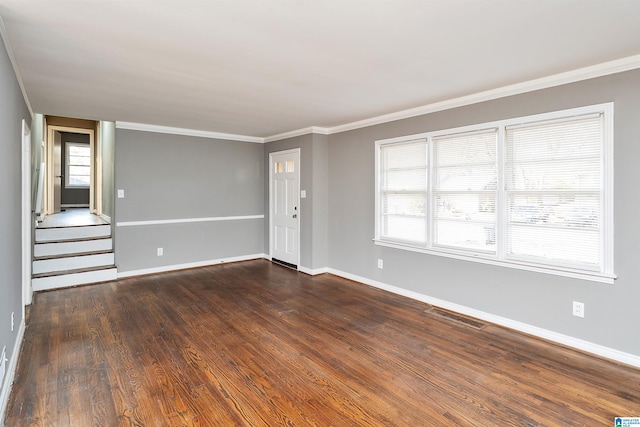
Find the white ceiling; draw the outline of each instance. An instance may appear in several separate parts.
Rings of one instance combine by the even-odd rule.
[[[262,137],[312,126],[331,127],[640,54],[640,0],[182,0],[0,0],[0,12],[19,75],[35,113],[149,124]]]

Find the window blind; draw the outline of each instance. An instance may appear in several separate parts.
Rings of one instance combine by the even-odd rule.
[[[601,205],[601,160],[603,121],[601,114],[590,115],[506,128],[506,181],[507,197],[506,256],[512,259],[540,262],[598,270],[601,262],[601,235],[600,231]]]
[[[380,152],[381,171],[380,184],[380,200],[381,206],[380,235],[392,240],[411,242],[422,245],[426,244],[426,237],[427,175],[427,150],[426,139],[400,144],[394,144],[381,147]]]
[[[493,128],[477,132],[433,137],[433,165],[435,177],[433,189],[433,245],[496,253],[496,202],[497,180],[497,129]]]

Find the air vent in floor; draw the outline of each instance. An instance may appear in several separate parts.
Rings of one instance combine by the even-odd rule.
[[[459,314],[446,310],[435,307],[427,311],[433,314],[471,327],[480,330],[487,326],[487,324],[479,320]]]

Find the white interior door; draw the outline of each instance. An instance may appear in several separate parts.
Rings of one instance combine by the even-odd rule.
[[[282,152],[272,153],[270,157],[270,188],[271,256],[272,260],[285,263],[295,268],[299,265],[299,176],[300,150],[296,149]]]

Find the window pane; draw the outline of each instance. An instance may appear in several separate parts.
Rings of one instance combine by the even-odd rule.
[[[555,227],[590,228],[599,229],[599,199],[597,195],[552,194],[543,195],[539,194],[518,194],[511,196],[508,208],[509,221],[513,223],[546,225]]]
[[[457,248],[471,250],[478,250],[491,252],[495,252],[496,239],[495,226],[479,223],[457,221],[441,220],[435,220],[435,239],[437,245],[447,246]]]
[[[411,241],[422,245],[425,244],[426,221],[422,218],[397,216],[393,215],[382,215],[382,236],[385,237],[397,240]]]
[[[72,186],[86,186],[88,187],[90,183],[90,177],[88,176],[73,176],[73,175],[69,177],[69,185]]]
[[[380,146],[380,197],[382,217],[381,222],[381,233],[383,237],[395,240],[411,241],[424,246],[426,242],[427,168],[427,147],[425,139],[405,143]]]
[[[601,240],[600,223],[602,177],[601,172],[602,118],[599,114],[514,127],[506,129],[506,183],[508,191],[507,220],[507,255],[512,258],[542,262],[547,264],[568,265],[595,270],[599,269]]]
[[[469,221],[495,222],[495,195],[490,193],[486,194],[471,193],[473,194],[440,194],[436,195],[436,202],[435,217],[442,218],[455,219]]]
[[[291,172],[295,172],[294,167],[294,161],[292,160],[287,160],[286,163],[286,172],[291,173]]]
[[[482,190],[495,190],[497,185],[497,173],[495,163],[488,165],[437,167],[437,177],[438,189],[442,190],[457,191],[464,191],[469,190],[473,191]]]
[[[489,164],[495,163],[497,147],[497,133],[496,129],[490,129],[486,131],[478,132],[457,134],[434,137],[434,153],[436,156],[436,161],[439,166],[464,165]]]
[[[599,241],[599,231],[595,230],[553,228],[549,227],[535,227],[512,224],[509,230],[510,239],[508,251],[512,258],[528,259],[539,258],[541,262],[547,263],[552,262],[556,263],[560,262],[591,265],[595,271],[600,262]]]
[[[71,156],[75,156],[90,157],[90,146],[87,144],[86,146],[80,145],[73,145],[69,144],[67,145],[68,155]]]
[[[495,252],[496,236],[496,211],[495,207],[497,183],[497,129],[490,129],[485,131],[450,135],[434,138],[434,164],[436,179],[433,198],[434,208],[434,231],[433,244],[458,248],[465,250],[475,250]]]
[[[427,156],[426,144],[425,139],[408,143],[398,144],[393,144],[381,147],[381,159],[383,167],[383,170],[400,169],[425,168],[426,164]]]
[[[82,165],[89,166],[90,164],[90,157],[69,156],[69,165]]]
[[[90,167],[88,166],[69,166],[69,175],[72,176],[89,176],[90,174]]]
[[[388,194],[383,194],[383,213],[390,214],[395,214],[420,216],[424,216],[425,212],[426,198],[424,193],[418,194],[397,194],[392,193]]]
[[[544,123],[507,129],[507,188],[514,190],[547,189],[600,190],[600,152],[602,136],[601,117],[591,116],[586,118],[578,118],[567,121]]]

